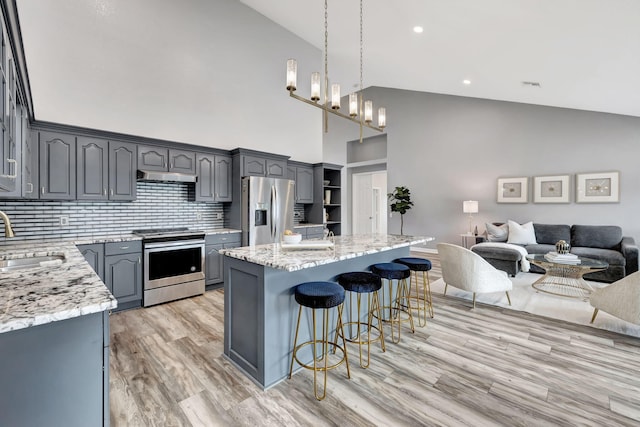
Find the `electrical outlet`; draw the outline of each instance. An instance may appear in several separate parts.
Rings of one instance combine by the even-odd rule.
[[[197,212],[196,215],[196,219],[199,221],[203,220],[202,219],[202,214],[201,212]]]
[[[69,225],[69,217],[67,216],[60,216],[59,219],[59,225],[63,227]]]
[[[220,212],[215,214],[215,218],[219,220],[223,219],[223,213]]]

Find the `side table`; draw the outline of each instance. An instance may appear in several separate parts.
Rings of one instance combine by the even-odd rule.
[[[462,239],[462,246],[467,249],[468,249],[475,244],[478,243],[484,242],[486,240],[484,236],[480,235],[477,235],[466,233],[462,234],[459,235]]]

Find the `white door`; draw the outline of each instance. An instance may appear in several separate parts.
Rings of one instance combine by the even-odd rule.
[[[360,234],[379,233],[386,234],[387,230],[386,215],[386,172],[370,172],[352,175],[352,230],[353,234]]]

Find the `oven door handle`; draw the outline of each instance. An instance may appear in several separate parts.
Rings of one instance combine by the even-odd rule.
[[[146,243],[144,245],[145,250],[150,249],[155,249],[159,248],[167,250],[167,249],[183,247],[195,247],[206,244],[204,240],[195,240],[197,241],[192,240],[188,241],[187,240],[183,241],[178,241]]]

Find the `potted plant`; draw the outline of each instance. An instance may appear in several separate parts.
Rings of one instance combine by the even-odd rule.
[[[390,206],[392,212],[396,212],[400,213],[401,217],[401,236],[403,233],[403,217],[406,212],[413,206],[413,202],[410,199],[410,190],[403,186],[397,186],[392,193],[388,193],[388,199],[393,202]]]

